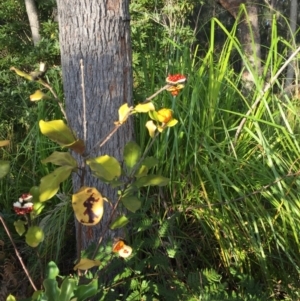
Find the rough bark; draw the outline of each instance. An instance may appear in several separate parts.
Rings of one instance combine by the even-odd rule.
[[[85,141],[86,147],[86,153],[90,153],[94,145],[107,135],[114,125],[114,121],[118,120],[118,108],[124,103],[132,103],[132,86],[131,49],[129,15],[129,0],[108,0],[104,1],[92,0],[57,0],[60,38],[61,57],[66,108],[69,124],[75,132],[77,136]],[[104,147],[93,152],[92,157],[107,154],[120,160],[124,144],[133,138],[133,125],[130,119],[109,141]],[[85,248],[93,241],[97,241],[108,219],[110,207],[106,204],[104,215],[99,225],[92,227],[77,227],[77,231],[81,236],[81,249]],[[96,187],[100,192],[112,202],[116,202],[116,191],[105,185],[90,174],[80,158],[77,158],[82,166],[87,171],[83,185]],[[84,69],[85,102],[82,95],[80,63],[83,59]],[[82,184],[78,175],[73,175],[73,189],[75,193]],[[114,234],[107,233],[106,238]]]
[[[28,16],[30,26],[32,35],[32,39],[35,46],[38,44],[41,39],[40,32],[40,27],[39,23],[37,7],[36,6],[34,0],[25,0],[26,11]]]
[[[239,24],[239,38],[244,54],[252,69],[259,75],[261,71],[261,59],[260,38],[258,16],[258,8],[254,1],[244,0],[219,0],[219,3],[235,18],[237,18],[239,8],[241,4],[245,4],[247,12],[247,18],[244,14],[242,17]],[[244,86],[246,90],[251,90],[254,83],[254,79],[251,73],[245,70],[243,76]]]
[[[299,0],[291,0],[290,9],[290,19],[289,17],[290,25],[290,32],[291,42],[294,48],[296,49],[295,36],[297,24],[297,19],[298,5],[297,1]],[[293,83],[295,72],[295,61],[293,61],[289,64],[287,72],[287,76],[285,84],[285,88],[288,88]]]

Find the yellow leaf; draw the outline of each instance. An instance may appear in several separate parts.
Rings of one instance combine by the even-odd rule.
[[[75,142],[76,142],[75,138],[71,130],[62,120],[58,120],[46,121],[40,120],[39,122],[39,126],[42,133],[44,135],[51,139],[53,141],[57,143],[62,146],[66,146],[71,145]]]
[[[36,90],[34,94],[30,95],[30,100],[33,101],[40,101],[38,100],[49,98],[49,97],[40,90]]]
[[[155,108],[152,102],[147,102],[149,103],[142,104],[138,104],[134,109],[136,112],[145,113],[146,113],[150,111],[155,111]]]
[[[166,126],[168,127],[172,127],[176,125],[178,122],[178,120],[174,119],[173,119],[169,121]]]
[[[155,134],[155,132],[157,128],[153,121],[151,120],[147,122],[146,125],[147,130],[148,128],[149,134],[152,138],[153,138]]]
[[[10,141],[8,140],[3,140],[1,141],[0,142],[0,147],[6,146],[9,145]]]
[[[119,117],[119,123],[121,124],[125,122],[129,116],[132,109],[133,108],[128,107],[128,104],[126,103],[124,104],[120,107],[118,111]]]
[[[86,258],[82,258],[79,263],[74,266],[74,270],[80,269],[81,270],[87,270],[93,267],[98,266],[102,263],[98,260],[91,260]]]
[[[20,70],[14,67],[11,67],[10,69],[11,71],[15,71],[16,74],[22,77],[23,77],[28,80],[32,81],[33,79],[31,75]]]
[[[103,203],[104,199],[99,191],[94,187],[87,187],[83,186],[77,193],[73,194],[72,199],[72,206],[76,217],[79,222],[87,226],[92,226],[98,224],[101,219],[103,215],[104,208],[103,207]]]

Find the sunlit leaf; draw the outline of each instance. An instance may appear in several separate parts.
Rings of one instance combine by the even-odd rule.
[[[85,258],[81,258],[80,262],[74,266],[74,270],[78,270],[76,269],[83,270],[87,270],[93,267],[98,266],[102,263],[98,260],[92,260]]]
[[[136,212],[141,206],[141,201],[135,196],[128,196],[121,199],[121,200],[123,204],[128,210],[132,212]]]
[[[40,227],[36,226],[30,226],[27,231],[25,236],[26,240],[26,242],[29,246],[33,247],[37,247],[44,239],[44,233],[42,229]]]
[[[73,167],[71,166],[61,166],[53,171],[53,172],[41,178],[40,189],[40,199],[39,197],[40,202],[43,202],[48,200],[54,196],[57,192],[59,188],[60,183],[66,180],[70,175],[72,171]]]
[[[62,146],[66,146],[71,144],[75,142],[76,141],[74,136],[70,128],[61,120],[46,121],[40,120],[39,122],[39,126],[41,131],[43,135],[47,136],[48,138]]]
[[[33,207],[33,211],[30,214],[31,219],[34,219],[35,218],[42,212],[46,205],[45,202],[35,202]]]
[[[77,285],[77,281],[73,278],[70,275],[69,277],[65,277],[60,287],[61,291],[59,296],[57,300],[60,301],[70,301],[70,299],[73,295],[74,289],[75,289]]]
[[[51,163],[55,165],[62,166],[70,166],[74,168],[78,167],[77,166],[77,162],[69,152],[60,152],[54,151],[50,156],[40,162],[44,163]]]
[[[149,111],[149,113],[148,113],[150,118],[156,121],[160,121],[158,119],[158,115],[156,111]]]
[[[167,127],[171,127],[175,126],[178,122],[178,120],[174,119],[173,119],[167,123]]]
[[[103,203],[104,199],[99,191],[94,187],[87,187],[83,186],[77,193],[73,194],[72,199],[72,206],[76,217],[79,222],[87,226],[92,226],[98,223],[101,219],[103,215],[104,208],[103,207]]]
[[[125,146],[123,155],[125,164],[128,170],[129,173],[131,170],[136,164],[139,160],[141,156],[141,150],[140,146],[136,143],[132,141],[130,142],[128,142]]]
[[[3,140],[1,141],[0,142],[0,147],[6,146],[9,145],[10,141],[11,140]]]
[[[9,161],[0,160],[0,179],[7,175],[10,169],[10,165]]]
[[[124,227],[129,221],[127,217],[123,215],[118,217],[111,223],[110,228],[110,229],[114,230],[115,229]]]
[[[137,178],[142,177],[147,175],[149,170],[147,166],[143,165],[141,165],[135,173],[134,176]]]
[[[157,128],[153,121],[151,120],[149,120],[146,124],[146,129],[147,127],[150,137],[152,137],[153,138],[155,134],[155,132]]]
[[[40,90],[36,90],[35,93],[30,95],[30,100],[33,101],[38,101],[40,100],[50,98]]]
[[[28,80],[32,81],[33,79],[31,75],[24,72],[14,67],[11,67],[10,70],[15,72],[16,74]]]
[[[138,187],[149,186],[164,186],[169,184],[170,179],[162,176],[160,175],[147,175],[147,176],[139,178],[134,184]]]
[[[6,299],[6,301],[17,301],[17,300],[13,295],[9,294]]]
[[[120,107],[118,111],[119,117],[119,123],[121,123],[121,124],[125,122],[129,116],[131,114],[129,114],[132,109],[129,107],[127,103],[124,104]]]
[[[25,226],[26,222],[21,220],[18,220],[14,222],[14,224],[16,231],[19,235],[20,236],[22,236],[25,232],[26,231]]]
[[[49,279],[55,279],[59,274],[59,269],[58,267],[54,261],[50,261],[47,265],[46,270],[46,278]]]
[[[111,181],[121,176],[121,167],[118,161],[113,157],[106,155],[98,157],[88,160],[87,159],[87,163],[90,167],[94,175],[95,176],[100,179],[104,181]]]
[[[43,282],[43,286],[45,290],[45,292],[44,293],[46,298],[41,299],[43,300],[58,300],[59,296],[61,291],[58,286],[58,281],[57,283],[56,279],[45,279]]]
[[[151,102],[147,102],[149,103],[139,104],[137,106],[136,105],[134,109],[136,112],[145,113],[146,113],[150,111],[154,111],[155,109],[154,104]]]

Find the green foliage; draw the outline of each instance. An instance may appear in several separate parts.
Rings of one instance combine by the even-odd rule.
[[[136,117],[138,144],[128,144],[124,151],[124,162],[114,162],[113,168],[122,166],[122,171],[107,177],[105,164],[94,169],[104,180],[120,190],[120,205],[130,210],[126,217],[120,212],[109,224],[112,230],[126,225],[126,238],[133,251],[132,256],[123,260],[112,254],[113,241],[99,248],[96,257],[101,263],[97,271],[89,272],[74,294],[81,295],[81,291],[97,293],[98,300],[272,300],[284,293],[287,300],[296,300],[300,265],[298,257],[299,243],[298,173],[299,167],[299,112],[296,97],[282,89],[283,73],[264,95],[250,115],[245,115],[249,108],[261,94],[266,83],[284,63],[286,53],[293,48],[291,43],[279,36],[275,17],[270,28],[270,43],[265,49],[262,76],[254,73],[255,87],[247,97],[242,94],[242,73],[237,72],[232,63],[234,59],[242,59],[249,65],[236,38],[237,24],[229,31],[221,21],[214,18],[202,34],[202,42],[191,52],[195,39],[188,19],[195,2],[133,1],[131,7],[136,102],[141,102],[149,94],[162,85],[167,74],[174,71],[189,74],[187,87],[175,98],[165,93],[155,99],[155,106],[170,107],[179,122],[175,129],[166,129],[150,147],[150,155],[141,160],[142,150],[148,146],[149,134],[144,128],[147,117],[144,113]],[[57,23],[47,19],[42,22],[42,41],[36,49],[20,33],[20,23],[27,34],[30,30],[24,16],[24,8],[19,2],[3,1],[0,5],[0,19],[15,14],[0,30],[0,48],[8,49],[8,55],[0,57],[1,79],[0,139],[9,139],[13,142],[9,147],[1,149],[3,160],[11,163],[10,173],[1,180],[1,205],[8,211],[11,206],[11,199],[16,199],[21,191],[26,191],[55,170],[50,163],[75,167],[73,158],[66,158],[60,147],[39,133],[36,120],[59,120],[63,116],[52,101],[29,103],[28,98],[40,85],[36,82],[27,82],[7,70],[13,65],[27,72],[35,70],[39,61],[46,59],[50,66],[46,78],[58,93],[58,98],[63,100],[60,69],[54,65],[59,63]],[[74,235],[70,200],[66,196],[70,191],[69,185],[55,182],[55,189],[64,192],[39,211],[34,222],[43,225],[45,240],[38,248],[44,263],[65,253],[70,254],[67,239]],[[64,285],[56,276],[47,284],[56,294]],[[237,128],[244,116],[247,120],[240,134],[235,140]],[[48,11],[53,2],[41,1],[39,7]],[[81,255],[91,258],[96,246]],[[124,177],[132,180],[124,191]],[[73,281],[67,276],[65,286],[73,286]],[[32,255],[25,247],[25,253]]]

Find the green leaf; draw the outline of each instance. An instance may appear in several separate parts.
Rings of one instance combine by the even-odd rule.
[[[53,163],[54,165],[63,166],[70,166],[74,168],[78,167],[77,166],[77,162],[69,152],[59,152],[55,151],[47,158],[41,161],[43,163]]]
[[[55,120],[46,122],[42,120],[40,120],[39,125],[41,131],[43,135],[47,136],[48,138],[62,146],[67,146],[74,143],[76,140],[70,128],[61,120]]]
[[[159,121],[157,112],[155,111],[149,111],[149,113],[148,113],[150,118],[156,121]]]
[[[124,149],[124,153],[123,153],[125,165],[126,165],[129,172],[130,172],[132,168],[136,165],[141,157],[141,149],[139,145],[132,141],[128,143],[127,143]]]
[[[49,279],[55,279],[59,274],[59,269],[54,261],[50,261],[47,265],[46,270],[46,278]]]
[[[80,285],[74,293],[75,297],[77,297],[77,301],[83,301],[90,297],[94,297],[97,292],[98,288],[98,279],[93,279],[91,282],[85,285]]]
[[[26,230],[25,227],[26,222],[21,220],[18,220],[14,222],[14,225],[16,230],[20,237],[21,236],[25,233]]]
[[[113,157],[106,155],[99,157],[87,160],[87,163],[90,167],[94,175],[98,178],[103,181],[112,181],[121,176],[121,167],[118,161]]]
[[[121,216],[120,216],[113,221],[110,226],[110,229],[113,230],[115,229],[124,227],[129,221],[127,217],[123,215]]]
[[[76,280],[68,277],[66,277],[61,285],[61,291],[59,296],[58,301],[69,301],[72,295],[77,283]]]
[[[25,239],[27,244],[32,247],[37,247],[44,239],[44,233],[42,229],[40,227],[36,226],[33,226],[29,227],[25,236]]]
[[[121,199],[121,200],[123,204],[128,210],[132,212],[136,212],[141,206],[141,201],[135,196],[128,196]]]
[[[9,161],[0,160],[0,179],[7,175],[9,171],[10,167],[10,165]]]
[[[137,171],[136,171],[134,175],[137,179],[138,178],[146,176],[149,170],[148,169],[145,165],[141,165]]]
[[[142,161],[142,165],[144,165],[149,169],[157,165],[158,165],[159,161],[154,157],[147,157]]]
[[[10,294],[10,295],[7,296],[6,301],[16,301],[17,300],[14,296]]]
[[[135,185],[138,187],[149,186],[164,186],[169,184],[170,179],[162,176],[160,175],[147,175],[147,176],[139,178],[134,184]]]
[[[54,279],[46,279],[43,281],[43,285],[45,289],[45,294],[47,298],[48,301],[57,301],[60,294],[60,289],[58,288],[58,284],[56,280]]]
[[[151,168],[157,165],[158,164],[158,160],[154,157],[147,157],[142,161],[141,165],[137,171],[134,175],[137,179],[138,178],[146,176],[150,168]]]
[[[57,192],[59,188],[60,183],[66,180],[70,175],[72,171],[73,167],[71,166],[63,166],[56,169],[51,173],[41,179],[40,190],[40,195],[39,199],[41,203],[48,200],[54,196]]]
[[[39,202],[40,189],[39,186],[33,186],[29,191],[29,192],[32,196],[32,202],[34,203]]]

